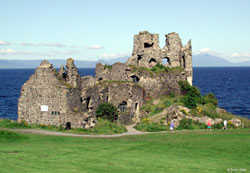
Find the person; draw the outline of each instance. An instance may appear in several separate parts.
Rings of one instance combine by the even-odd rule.
[[[225,119],[223,123],[224,125],[223,129],[226,130],[227,128],[227,119],[226,121]]]
[[[173,120],[171,120],[170,127],[170,131],[173,131],[174,129],[174,124]]]
[[[207,127],[208,125],[207,130],[212,131],[211,127],[211,123],[209,119],[207,122]]]

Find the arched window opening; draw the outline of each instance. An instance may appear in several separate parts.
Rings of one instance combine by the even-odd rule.
[[[138,76],[134,75],[132,75],[131,78],[133,82],[138,83],[140,79]]]
[[[156,65],[156,60],[153,58],[152,57],[149,61],[149,66],[152,67]]]
[[[137,63],[140,63],[138,62],[142,59],[142,55],[137,55]]]
[[[163,57],[162,62],[162,64],[167,65],[171,66],[169,65],[171,65],[170,59],[167,57]]]
[[[127,107],[127,103],[128,102],[124,101],[119,105],[119,108],[120,112],[125,112]]]
[[[86,102],[86,108],[88,111],[90,102],[90,97],[87,97]]]
[[[144,43],[144,48],[148,48],[153,47],[154,43],[149,44],[151,43]]]
[[[185,56],[183,54],[182,59],[182,67],[185,68],[186,68]]]

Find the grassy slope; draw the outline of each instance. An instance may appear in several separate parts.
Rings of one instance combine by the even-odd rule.
[[[127,129],[123,126],[116,123],[113,123],[107,120],[102,119],[98,119],[98,122],[94,128],[84,129],[80,128],[76,129],[66,130],[62,127],[51,126],[47,126],[35,124],[28,124],[23,122],[19,123],[16,121],[11,121],[7,119],[0,119],[0,128],[17,129],[29,129],[29,128],[33,129],[37,129],[53,131],[57,131],[67,133],[86,134],[114,134],[123,133],[127,131]]]
[[[96,139],[86,138],[66,137],[24,134],[20,136],[16,134],[9,136],[14,136],[15,140],[11,140],[11,137],[6,137],[6,133],[0,134],[0,172],[226,172],[227,168],[232,168],[236,169],[243,168],[250,170],[250,129],[246,130],[239,130],[219,131],[210,133],[208,132],[197,132],[193,131],[185,132],[146,135],[115,138]]]

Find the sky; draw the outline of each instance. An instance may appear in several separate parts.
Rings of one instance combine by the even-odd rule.
[[[239,62],[250,60],[250,0],[140,0],[0,0],[0,59],[66,59],[70,57],[79,60],[92,60],[117,58],[131,55],[133,47],[133,36],[141,31],[147,30],[152,33],[158,33],[160,38],[160,46],[163,47],[165,42],[165,34],[172,32],[178,32],[184,46],[190,38],[192,42],[193,55],[202,54],[210,54],[214,56],[218,56],[233,62]]]

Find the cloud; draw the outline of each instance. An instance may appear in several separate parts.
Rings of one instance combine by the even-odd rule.
[[[25,51],[17,51],[13,49],[0,49],[0,55],[6,55],[4,56],[11,55],[17,55],[34,56],[53,56],[64,55],[68,55],[66,56],[71,55],[80,54],[81,52],[77,50],[61,51],[55,51],[41,52]]]
[[[125,57],[126,55],[126,57],[130,55],[127,53],[113,53],[107,54],[109,53],[103,53],[101,56],[101,58],[106,59],[112,59],[116,58]]]
[[[22,46],[41,46],[54,47],[63,48],[61,47],[66,47],[66,45],[65,44],[57,43],[21,43]]]
[[[9,42],[0,40],[0,46],[6,45],[10,45],[10,43]]]
[[[209,48],[201,48],[198,52],[194,52],[194,55],[204,54],[208,54],[214,56],[225,57],[225,54],[212,50]]]
[[[207,48],[202,48],[202,50],[201,48],[199,52],[203,54],[208,54],[212,53],[211,49]]]
[[[1,55],[10,54],[16,53],[16,50],[10,49],[0,49],[0,53]]]
[[[90,49],[103,49],[104,47],[100,45],[97,44],[95,45],[88,46],[85,48]]]
[[[231,57],[250,57],[250,52],[246,52],[242,53],[233,53],[232,52]]]

